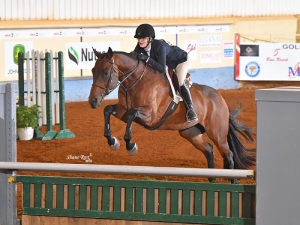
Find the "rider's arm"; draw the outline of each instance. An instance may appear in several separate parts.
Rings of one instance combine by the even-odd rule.
[[[150,66],[156,70],[160,72],[165,72],[166,60],[167,55],[166,50],[166,49],[163,45],[159,45],[157,49],[154,49],[156,57],[157,57],[157,61],[153,60],[150,56],[146,63]]]

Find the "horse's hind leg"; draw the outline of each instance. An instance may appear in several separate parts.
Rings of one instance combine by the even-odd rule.
[[[213,148],[212,144],[207,141],[203,136],[201,132],[196,126],[183,130],[180,130],[179,133],[182,137],[189,141],[194,147],[201,151],[205,156],[207,160],[208,166],[208,168],[214,168],[214,155]],[[213,182],[217,179],[213,178],[208,178],[210,182]]]
[[[227,132],[224,128],[215,129],[214,132],[208,128],[207,127],[206,132],[209,138],[213,141],[223,158],[224,165],[224,169],[234,169],[234,165],[233,154],[229,147],[227,140]],[[237,179],[231,179],[231,183],[237,183]]]

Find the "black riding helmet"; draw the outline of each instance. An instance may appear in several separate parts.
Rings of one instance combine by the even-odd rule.
[[[142,24],[137,27],[136,32],[134,38],[139,38],[152,37],[154,40],[155,36],[155,32],[153,27],[149,24]]]

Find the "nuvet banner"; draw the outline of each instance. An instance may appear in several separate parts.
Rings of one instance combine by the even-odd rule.
[[[66,56],[65,55],[66,59],[65,65],[66,63],[66,69],[92,69],[94,66],[97,58],[93,51],[93,48],[97,50],[99,52],[107,52],[109,46],[113,51],[120,51],[120,42],[115,42],[111,41],[113,42],[82,42],[66,43],[66,48],[65,52]]]

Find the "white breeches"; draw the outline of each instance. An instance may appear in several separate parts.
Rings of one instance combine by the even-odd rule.
[[[189,59],[186,59],[188,60],[180,64],[179,63],[175,69],[175,72],[178,78],[179,86],[182,86],[183,85],[186,78],[187,73],[189,68]]]

